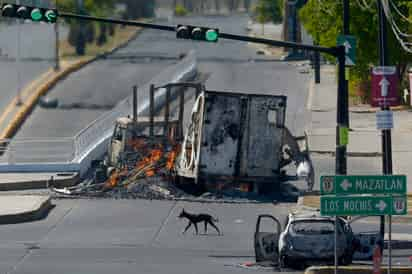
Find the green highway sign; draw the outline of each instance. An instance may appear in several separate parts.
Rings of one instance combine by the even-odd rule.
[[[345,46],[346,56],[345,65],[348,66],[354,66],[356,63],[356,38],[355,36],[347,35],[339,35],[337,39],[337,44]]]
[[[406,194],[407,190],[407,179],[405,175],[355,175],[347,176],[339,175],[337,176],[321,176],[320,182],[321,194],[324,195],[330,195],[361,194]]]
[[[407,199],[406,194],[402,196],[327,196],[321,196],[321,215],[332,216],[367,216],[390,215],[407,215]]]

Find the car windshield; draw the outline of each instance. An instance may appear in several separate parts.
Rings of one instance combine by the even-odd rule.
[[[306,235],[308,234],[312,235],[317,234],[333,234],[334,232],[334,223],[330,221],[297,221],[292,223],[291,228],[290,228],[293,233],[298,234],[302,234]]]

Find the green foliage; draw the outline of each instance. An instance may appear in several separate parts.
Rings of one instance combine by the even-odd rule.
[[[282,21],[283,0],[259,0],[254,8],[255,20],[262,24],[271,21],[274,23],[278,23]]]
[[[350,33],[357,38],[357,49],[356,66],[353,67],[350,74],[351,86],[364,82],[370,79],[370,70],[372,66],[379,64],[378,27],[378,18],[376,6],[369,10],[364,10],[360,9],[356,1],[350,1]],[[337,36],[342,33],[343,23],[343,12],[342,1],[330,0],[309,0],[305,6],[299,11],[300,19],[306,29],[312,36],[317,44],[330,47],[335,46],[336,42]],[[404,51],[394,36],[389,25],[388,27],[388,44],[390,64],[397,66],[403,77],[407,64],[412,61],[412,56]],[[402,12],[412,18],[412,6],[410,0],[393,0],[396,5],[402,10]],[[404,21],[398,20],[400,28],[404,30],[411,30],[411,26]]]
[[[177,4],[174,11],[174,15],[177,16],[186,16],[188,13],[188,11],[183,5]]]

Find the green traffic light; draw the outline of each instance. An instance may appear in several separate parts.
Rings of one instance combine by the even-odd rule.
[[[211,29],[206,32],[206,40],[210,42],[215,42],[217,41],[219,36],[216,30],[212,29]]]
[[[45,14],[46,19],[47,17],[48,22],[54,23],[54,21],[55,23],[57,19],[57,15],[56,12],[52,10],[48,10]]]
[[[31,17],[33,21],[40,21],[43,17],[43,15],[40,9],[36,8],[34,9],[33,9],[31,13]]]

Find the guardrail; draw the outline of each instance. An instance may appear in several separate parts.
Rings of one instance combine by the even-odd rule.
[[[10,172],[17,171],[19,172],[42,171],[41,165],[44,165],[44,171],[54,171],[75,170],[80,171],[81,176],[87,171],[92,160],[100,158],[106,153],[108,141],[113,132],[116,120],[121,117],[127,116],[132,114],[132,96],[128,96],[117,104],[112,110],[103,114],[72,138],[40,139],[11,139],[0,140],[0,172]],[[176,64],[167,68],[154,77],[149,83],[139,88],[140,91],[148,95],[151,83],[157,86],[168,83],[172,83],[188,81],[194,79],[197,74],[197,63],[195,52],[191,50],[182,60]],[[147,111],[149,107],[149,99],[147,98],[138,103],[138,113],[141,114]],[[165,93],[165,89],[159,89],[155,95],[156,103],[160,105],[164,101]]]

